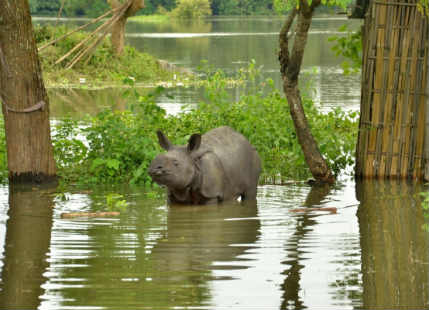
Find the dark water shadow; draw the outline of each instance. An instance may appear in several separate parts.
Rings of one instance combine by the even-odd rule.
[[[40,304],[40,298],[44,292],[42,285],[47,279],[43,275],[48,267],[47,255],[50,245],[52,224],[53,204],[52,191],[56,188],[34,188],[26,186],[16,186],[11,185],[9,188],[9,207],[6,234],[4,256],[3,261],[4,263],[1,275],[0,290],[0,309],[36,309]]]
[[[428,190],[428,187],[418,183],[403,181],[373,181],[365,180],[356,184],[357,197],[360,203],[357,213],[359,223],[361,252],[363,287],[363,309],[429,309],[429,234],[422,227],[425,222],[421,205],[422,199],[418,193]]]
[[[316,218],[321,214],[317,214],[304,212],[295,217],[296,219],[296,225],[295,232],[287,242],[285,246],[289,254],[286,260],[281,263],[289,267],[281,273],[286,277],[281,285],[282,295],[282,300],[280,309],[303,309],[307,308],[304,303],[300,294],[302,289],[300,285],[301,275],[301,271],[304,267],[303,263],[305,251],[305,247],[301,244],[317,223]],[[304,207],[311,207],[319,205],[329,194],[331,191],[331,186],[324,184],[326,185],[317,185],[313,186],[308,194],[304,203]]]

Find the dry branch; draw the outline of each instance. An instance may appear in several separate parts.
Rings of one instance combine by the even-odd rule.
[[[105,17],[110,14],[118,10],[119,9],[111,9],[102,15],[91,21],[67,33],[63,35],[56,39],[52,40],[44,45],[38,48],[39,53],[47,47],[69,36],[74,33],[91,25],[97,22]]]
[[[75,52],[78,51],[73,58],[69,63],[66,68],[69,69],[73,67],[76,63],[86,56],[90,58],[92,54],[95,49],[102,41],[108,34],[112,26],[125,14],[132,4],[132,1],[128,1],[121,6],[113,9],[107,12],[90,23],[88,25],[97,21],[109,14],[114,12],[113,16],[111,17],[105,22],[88,35],[88,37],[83,40],[55,62],[56,65],[60,63],[69,57]],[[92,40],[93,40],[96,35],[100,35],[88,46],[84,46]],[[55,42],[49,43],[51,44]],[[67,34],[70,35],[71,33]],[[82,49],[79,51],[77,50]]]
[[[67,218],[86,217],[115,217],[120,215],[120,212],[73,212],[71,213],[63,213],[61,214],[61,218]]]
[[[290,209],[289,212],[298,213],[305,213],[312,212],[316,211],[329,212],[332,214],[336,214],[337,212],[337,208],[333,207],[322,207],[318,208],[300,208]]]
[[[73,58],[66,68],[69,69],[73,67],[80,60],[87,55],[88,55],[88,61],[91,56],[93,52],[96,48],[108,34],[109,33],[111,28],[125,13],[128,9],[132,2],[128,2],[124,6],[120,8],[119,12],[113,16],[107,22],[102,25],[104,26],[101,31],[100,29],[98,32],[94,33],[94,35],[99,33],[102,31],[104,32],[100,35],[98,37],[93,43],[80,53]]]

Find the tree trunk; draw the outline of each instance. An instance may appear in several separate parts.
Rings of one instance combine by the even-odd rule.
[[[5,124],[9,178],[10,182],[44,182],[51,181],[56,178],[56,168],[51,141],[49,117],[49,102],[44,85],[33,32],[28,1],[24,0],[1,0],[0,5],[0,98]]]
[[[329,167],[321,154],[317,144],[310,130],[306,116],[302,105],[302,101],[298,85],[298,80],[309,30],[311,24],[314,8],[320,4],[320,0],[313,0],[311,5],[307,4],[307,0],[301,0],[298,8],[294,8],[290,13],[281,31],[279,41],[280,49],[279,58],[283,83],[283,88],[290,108],[290,112],[292,117],[299,142],[303,151],[306,162],[314,178],[319,182],[334,183],[334,177]],[[291,52],[289,52],[289,41],[288,34],[296,17],[298,17],[295,33],[294,43]]]
[[[125,42],[125,27],[128,17],[135,15],[136,12],[144,7],[144,0],[130,0],[131,3],[129,8],[124,14],[112,27],[111,36],[111,40],[114,51],[117,56],[121,55],[123,51]],[[108,0],[108,4],[109,3],[113,9],[115,9],[123,5],[125,5],[118,0]]]

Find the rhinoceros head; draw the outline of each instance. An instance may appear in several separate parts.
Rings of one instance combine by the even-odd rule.
[[[149,168],[149,174],[155,182],[161,185],[164,185],[171,189],[175,189],[179,190],[188,187],[193,181],[196,174],[196,167],[190,153],[197,151],[201,143],[201,134],[193,134],[190,138],[186,146],[174,146],[161,131],[157,131],[157,134],[160,146],[168,152],[160,154],[153,160]]]

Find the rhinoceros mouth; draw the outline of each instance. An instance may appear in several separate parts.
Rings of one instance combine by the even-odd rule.
[[[160,184],[167,185],[169,182],[168,178],[169,174],[167,173],[157,174],[159,173],[152,173],[154,174],[150,174],[152,178],[155,182]]]

